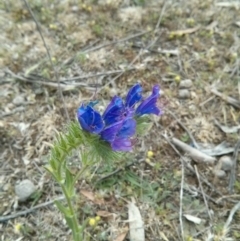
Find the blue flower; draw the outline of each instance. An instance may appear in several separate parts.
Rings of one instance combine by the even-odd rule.
[[[121,98],[117,96],[113,97],[113,98],[103,114],[103,119],[105,123],[106,126],[108,126],[125,118],[132,118],[134,114],[134,110],[131,108],[126,108]]]
[[[115,151],[131,151],[132,149],[133,144],[132,143],[131,139],[127,138],[122,138],[116,137],[118,138],[115,138],[113,142],[111,144],[112,149]]]
[[[78,109],[77,114],[78,120],[83,130],[87,131],[91,133],[98,134],[103,130],[104,126],[104,124],[101,115],[89,105],[85,106],[83,105]]]
[[[120,97],[116,96],[115,95],[107,107],[104,113],[103,112],[103,117],[104,121],[107,126],[112,124],[120,120],[122,115],[123,115],[125,109],[123,101]]]
[[[83,130],[87,131],[94,134],[98,134],[101,139],[109,143],[114,151],[128,151],[132,150],[133,144],[133,137],[136,132],[136,121],[137,120],[133,119],[146,114],[150,114],[161,115],[161,110],[157,106],[157,101],[160,94],[159,93],[160,89],[159,85],[155,85],[152,90],[152,94],[144,100],[142,100],[142,87],[138,82],[129,90],[126,98],[125,105],[122,99],[118,96],[113,97],[111,101],[102,115],[92,108],[99,102],[95,101],[90,102],[86,105],[83,105],[78,109],[77,114],[78,120]],[[135,109],[135,105],[141,101],[140,105]]]
[[[106,141],[110,143],[113,150],[118,151],[128,151],[132,149],[131,139],[130,138],[135,134],[136,130],[136,123],[135,119],[125,118],[105,128],[101,133],[101,138]]]
[[[151,114],[160,115],[161,111],[157,106],[157,100],[160,94],[159,93],[160,89],[159,85],[155,85],[152,90],[152,94],[149,97],[142,101],[142,102],[137,108],[135,112],[136,117],[137,116],[140,116],[146,114]]]
[[[138,83],[134,85],[129,91],[127,95],[126,100],[125,106],[128,107],[134,107],[134,105],[142,99],[142,86]]]

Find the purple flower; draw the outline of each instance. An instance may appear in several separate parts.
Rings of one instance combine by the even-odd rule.
[[[115,95],[107,107],[104,113],[103,112],[103,117],[104,121],[107,126],[112,124],[120,120],[122,115],[123,115],[124,109],[125,109],[123,101],[120,97],[116,96]]]
[[[128,138],[121,138],[117,137],[111,144],[112,149],[115,151],[131,151],[132,149],[133,144],[132,143],[130,139]]]
[[[87,131],[91,133],[98,134],[103,130],[104,126],[104,124],[101,115],[90,106],[89,105],[85,106],[83,105],[78,109],[77,114],[78,120],[83,130]]]
[[[121,128],[123,124],[123,121],[117,121],[119,122],[114,123],[111,125],[105,128],[100,134],[102,139],[106,141],[111,143],[112,142],[113,142],[117,135],[117,134]]]
[[[160,94],[159,93],[160,89],[159,85],[155,85],[152,90],[152,93],[149,97],[142,101],[142,102],[137,108],[135,112],[136,117],[137,116],[140,116],[146,114],[151,114],[160,115],[161,111],[157,106],[157,100]]]
[[[130,138],[135,134],[136,130],[136,121],[133,119],[125,118],[120,121],[113,124],[105,128],[101,133],[101,138],[106,141],[110,143],[113,150],[118,151],[128,151],[132,149],[131,139]]]
[[[126,108],[121,98],[117,96],[113,97],[113,98],[103,114],[103,118],[106,125],[107,126],[108,126],[123,119],[124,118],[129,118],[133,117],[134,113],[134,110],[130,108]]]
[[[99,102],[96,101],[90,102],[86,105],[81,105],[77,112],[78,120],[83,130],[87,131],[94,134],[98,134],[99,137],[109,143],[114,151],[128,151],[132,150],[133,144],[133,137],[136,132],[136,121],[137,120],[133,119],[146,114],[150,114],[161,115],[161,110],[157,106],[157,100],[160,94],[159,93],[160,89],[159,85],[155,85],[152,90],[152,94],[144,100],[142,100],[142,87],[138,82],[129,90],[126,98],[125,105],[122,99],[118,96],[113,97],[111,101],[102,115],[92,108]],[[135,105],[141,101],[140,105],[135,109]]]
[[[134,85],[129,91],[126,98],[126,102],[125,106],[128,107],[132,107],[138,102],[142,99],[142,86],[138,83]]]

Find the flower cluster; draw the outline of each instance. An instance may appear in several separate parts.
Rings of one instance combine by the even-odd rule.
[[[161,110],[157,106],[157,101],[159,94],[160,89],[159,85],[155,85],[152,90],[152,94],[144,100],[142,94],[143,89],[141,85],[137,83],[130,89],[124,103],[123,99],[118,96],[113,97],[113,98],[102,115],[97,111],[93,108],[96,103],[90,103],[87,105],[82,104],[78,110],[77,113],[78,120],[83,130],[100,136],[100,138],[108,142],[111,146],[114,151],[128,151],[132,150],[132,138],[135,134],[136,130],[136,122],[135,118],[148,114],[161,115]],[[140,104],[135,109],[136,104],[140,102]]]

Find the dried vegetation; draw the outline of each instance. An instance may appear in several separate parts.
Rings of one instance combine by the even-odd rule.
[[[44,205],[24,215],[7,220],[4,216],[23,211],[61,196],[60,190],[43,168],[47,161],[48,152],[57,131],[62,131],[68,120],[67,112],[72,121],[75,117],[76,109],[81,102],[94,98],[99,99],[100,109],[115,94],[123,95],[132,84],[139,80],[148,91],[153,83],[160,83],[162,90],[161,106],[166,112],[161,118],[153,118],[154,124],[152,130],[138,144],[135,151],[135,159],[127,159],[111,165],[100,164],[77,183],[79,215],[80,220],[98,215],[102,218],[95,227],[88,226],[85,231],[92,235],[92,240],[129,240],[128,231],[127,201],[134,197],[144,222],[145,240],[204,240],[223,241],[240,239],[239,213],[240,187],[239,157],[240,93],[240,4],[236,1],[191,0],[175,1],[152,0],[148,1],[140,0],[119,1],[113,0],[86,1],[74,0],[65,1],[29,0],[29,4],[40,26],[58,76],[57,80],[35,23],[23,1],[8,0],[0,2],[0,107],[0,213],[1,217],[0,230],[0,240],[70,240],[70,234],[62,217],[53,205]],[[14,190],[15,184],[24,179],[30,179],[37,187],[37,192],[26,202],[18,204]],[[214,164],[194,159],[194,149],[210,154],[214,152],[215,160]],[[232,164],[228,171],[222,170],[218,162],[221,155],[231,156]],[[172,137],[194,148],[187,150],[178,147]],[[182,92],[182,80],[192,80]],[[70,161],[75,164],[80,160],[75,154]],[[216,151],[215,147],[225,141]],[[118,168],[128,165],[124,170]],[[148,157],[149,149],[153,153]]]

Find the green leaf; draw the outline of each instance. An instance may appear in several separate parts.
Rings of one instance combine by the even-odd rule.
[[[151,129],[153,125],[153,122],[143,122],[137,125],[136,131],[138,135],[143,136],[147,134],[148,134]]]
[[[70,198],[74,196],[74,188],[75,180],[74,175],[70,172],[68,168],[66,168],[65,173],[66,174],[65,185],[67,189],[68,195]]]
[[[65,217],[70,216],[71,216],[70,210],[66,207],[63,206],[60,202],[61,201],[55,200],[54,202],[57,207],[62,214],[64,214]]]
[[[44,168],[52,175],[57,182],[60,182],[61,178],[62,177],[59,177],[56,171],[52,169],[51,165],[46,165]]]

